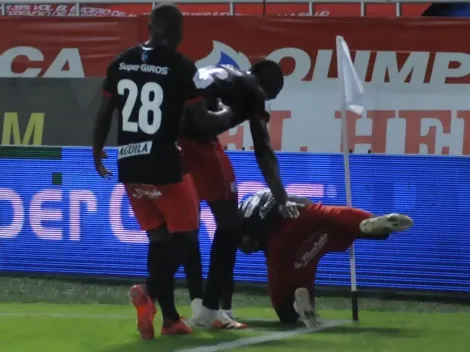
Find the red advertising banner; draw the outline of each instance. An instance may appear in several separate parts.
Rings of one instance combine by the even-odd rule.
[[[303,18],[292,19],[243,17],[202,19],[195,17],[188,17],[185,22],[188,29],[181,49],[202,64],[228,63],[244,68],[255,60],[265,57],[281,62],[286,75],[306,81],[319,80],[336,77],[336,64],[334,52],[336,35],[343,35],[347,41],[354,56],[356,51],[362,51],[355,61],[358,69],[368,71],[364,79],[368,81],[381,76],[383,81],[389,81],[391,76],[396,77],[396,72],[390,71],[395,61],[395,70],[406,71],[418,57],[423,66],[423,76],[412,78],[426,84],[433,79],[438,79],[437,72],[441,72],[439,79],[444,79],[448,83],[470,83],[470,48],[462,43],[451,38],[470,35],[470,21],[466,20],[451,21],[422,18],[416,19],[365,19]],[[403,80],[410,81],[412,71]]]
[[[14,35],[1,35],[0,40],[0,77],[59,77],[63,78],[91,76],[104,76],[107,65],[119,52],[141,41],[140,24],[147,25],[138,18],[120,18],[102,17],[98,18],[62,17],[47,18],[41,17],[0,17],[0,33],[10,33],[14,30]]]
[[[229,63],[246,70],[254,60],[267,56],[280,62],[290,78],[299,77],[303,81],[318,80],[336,77],[334,49],[336,35],[343,35],[348,42],[353,53],[361,51],[356,59],[357,70],[367,70],[365,81],[377,80],[388,81],[405,74],[404,80],[425,83],[443,79],[447,83],[470,83],[470,49],[460,41],[452,39],[458,37],[463,38],[470,34],[470,22],[464,19],[454,20],[443,20],[427,18],[409,19],[402,18],[390,19],[353,19],[308,17],[295,19],[274,17],[193,17],[185,18],[185,33],[181,50],[201,65],[206,64]],[[0,17],[0,32],[7,33],[15,27],[15,35],[0,37],[0,77],[67,77],[104,76],[106,66],[119,51],[146,39],[147,19],[145,15],[133,18],[112,18],[108,17],[92,18]],[[417,69],[413,63],[420,59],[420,70],[424,70],[423,75],[415,75],[409,68]]]
[[[234,11],[236,15],[263,15],[286,16],[309,16],[308,3],[303,3],[288,2],[284,3],[258,4],[234,4]],[[62,16],[77,15],[77,10],[75,4],[17,4],[13,5],[6,5],[6,15],[13,16]],[[81,16],[110,16],[123,17],[149,13],[151,9],[151,4],[133,4],[82,4],[79,11]],[[208,16],[215,15],[226,16],[230,15],[229,3],[220,3],[202,4],[204,3],[178,4],[185,15],[192,16]],[[313,4],[313,14],[317,16],[361,16],[361,8],[359,3],[337,4]],[[394,3],[387,4],[365,4],[365,16],[396,17],[396,8]],[[409,16],[414,17],[419,16],[428,8],[430,4],[402,4],[401,9],[401,16]]]

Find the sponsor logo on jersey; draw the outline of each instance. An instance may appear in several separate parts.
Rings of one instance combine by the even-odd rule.
[[[133,191],[132,196],[133,198],[140,199],[144,198],[155,199],[159,198],[162,194],[159,190],[155,189],[154,189],[135,188]]]
[[[120,63],[119,68],[119,70],[121,70],[129,72],[137,72],[139,71],[147,73],[151,73],[159,75],[167,75],[169,70],[169,68],[165,66],[158,66],[146,64],[132,64]]]
[[[138,143],[119,146],[118,151],[118,159],[122,159],[124,158],[137,156],[150,154],[153,142],[152,141],[148,141],[146,142]]]
[[[296,256],[296,259],[294,265],[295,269],[301,269],[307,266],[320,251],[324,247],[328,240],[328,234],[324,233],[316,232],[307,239],[302,245]]]

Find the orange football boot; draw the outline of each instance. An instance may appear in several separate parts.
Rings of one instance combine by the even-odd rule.
[[[164,320],[161,331],[162,336],[163,335],[178,335],[191,334],[193,329],[189,326],[180,318],[177,322],[172,321],[168,320]]]
[[[137,329],[140,334],[142,339],[149,340],[154,338],[154,327],[153,323],[154,317],[157,312],[155,305],[151,298],[150,298],[146,292],[145,286],[141,285],[135,285],[131,287],[129,294],[132,303],[136,309],[137,315]]]

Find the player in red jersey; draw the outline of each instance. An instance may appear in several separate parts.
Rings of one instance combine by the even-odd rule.
[[[174,303],[174,274],[179,266],[186,261],[187,253],[197,242],[199,200],[195,191],[191,177],[182,170],[176,141],[179,135],[183,113],[189,116],[197,116],[192,121],[201,129],[213,128],[212,120],[231,113],[228,109],[213,114],[207,111],[205,100],[201,93],[207,82],[199,75],[194,63],[176,50],[182,38],[182,15],[176,6],[169,4],[160,4],[152,10],[149,23],[150,38],[147,43],[133,47],[123,52],[109,65],[103,87],[103,95],[96,121],[93,139],[93,153],[96,170],[103,178],[111,175],[102,163],[102,150],[109,131],[114,109],[119,112],[118,142],[119,146],[118,165],[118,180],[123,183],[136,218],[142,228],[149,236],[148,263],[148,276],[146,286],[133,286],[130,295],[138,315],[138,329],[144,339],[154,338],[153,318],[156,310],[153,302],[158,301],[163,315],[162,334],[187,334],[192,330],[181,320]]]
[[[246,200],[240,206],[240,212],[243,216],[242,233],[240,248],[246,253],[252,253],[261,250],[265,253],[267,260],[269,294],[274,308],[283,323],[296,323],[299,319],[308,327],[314,327],[320,324],[315,309],[315,280],[318,263],[325,254],[332,252],[342,252],[348,249],[356,239],[385,240],[392,232],[403,231],[414,225],[412,219],[403,214],[391,214],[375,217],[369,212],[355,208],[336,206],[326,206],[319,203],[313,203],[308,199],[289,195],[290,200],[300,207],[300,216],[296,219],[283,219],[275,207],[275,200],[269,190],[262,190]]]
[[[215,131],[202,131],[195,126],[193,119],[187,117],[183,130],[183,136],[178,142],[182,149],[183,164],[193,177],[200,200],[205,200],[211,209],[217,225],[212,246],[207,286],[201,307],[197,311],[192,321],[201,326],[214,326],[220,328],[242,328],[246,326],[229,319],[219,311],[219,303],[225,288],[233,282],[233,269],[235,261],[236,247],[240,226],[238,211],[238,197],[235,176],[231,163],[218,139],[217,135],[248,120],[253,139],[255,156],[259,166],[277,202],[280,213],[289,218],[298,217],[298,210],[288,199],[281,180],[277,159],[271,146],[267,125],[270,116],[265,110],[265,101],[273,99],[278,95],[283,86],[283,74],[279,64],[269,60],[263,60],[253,66],[250,72],[244,72],[227,65],[206,67],[198,70],[200,75],[207,83],[204,92],[209,109],[217,109],[218,100],[232,109],[233,117],[214,120]],[[197,267],[195,258],[193,267]]]

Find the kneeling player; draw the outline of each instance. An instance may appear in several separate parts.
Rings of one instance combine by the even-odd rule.
[[[356,239],[384,240],[393,232],[403,231],[411,227],[414,222],[408,216],[400,214],[391,214],[375,217],[369,212],[354,208],[338,206],[326,206],[319,203],[311,203],[309,199],[292,196],[288,196],[290,200],[297,203],[300,209],[300,216],[296,219],[283,219],[277,212],[274,199],[269,190],[262,190],[239,205],[244,218],[242,227],[243,233],[240,248],[246,253],[252,253],[259,250],[264,250],[267,260],[269,294],[273,306],[282,322],[294,323],[301,319],[307,327],[316,327],[319,323],[315,310],[315,278],[319,261],[326,253],[346,251]]]

